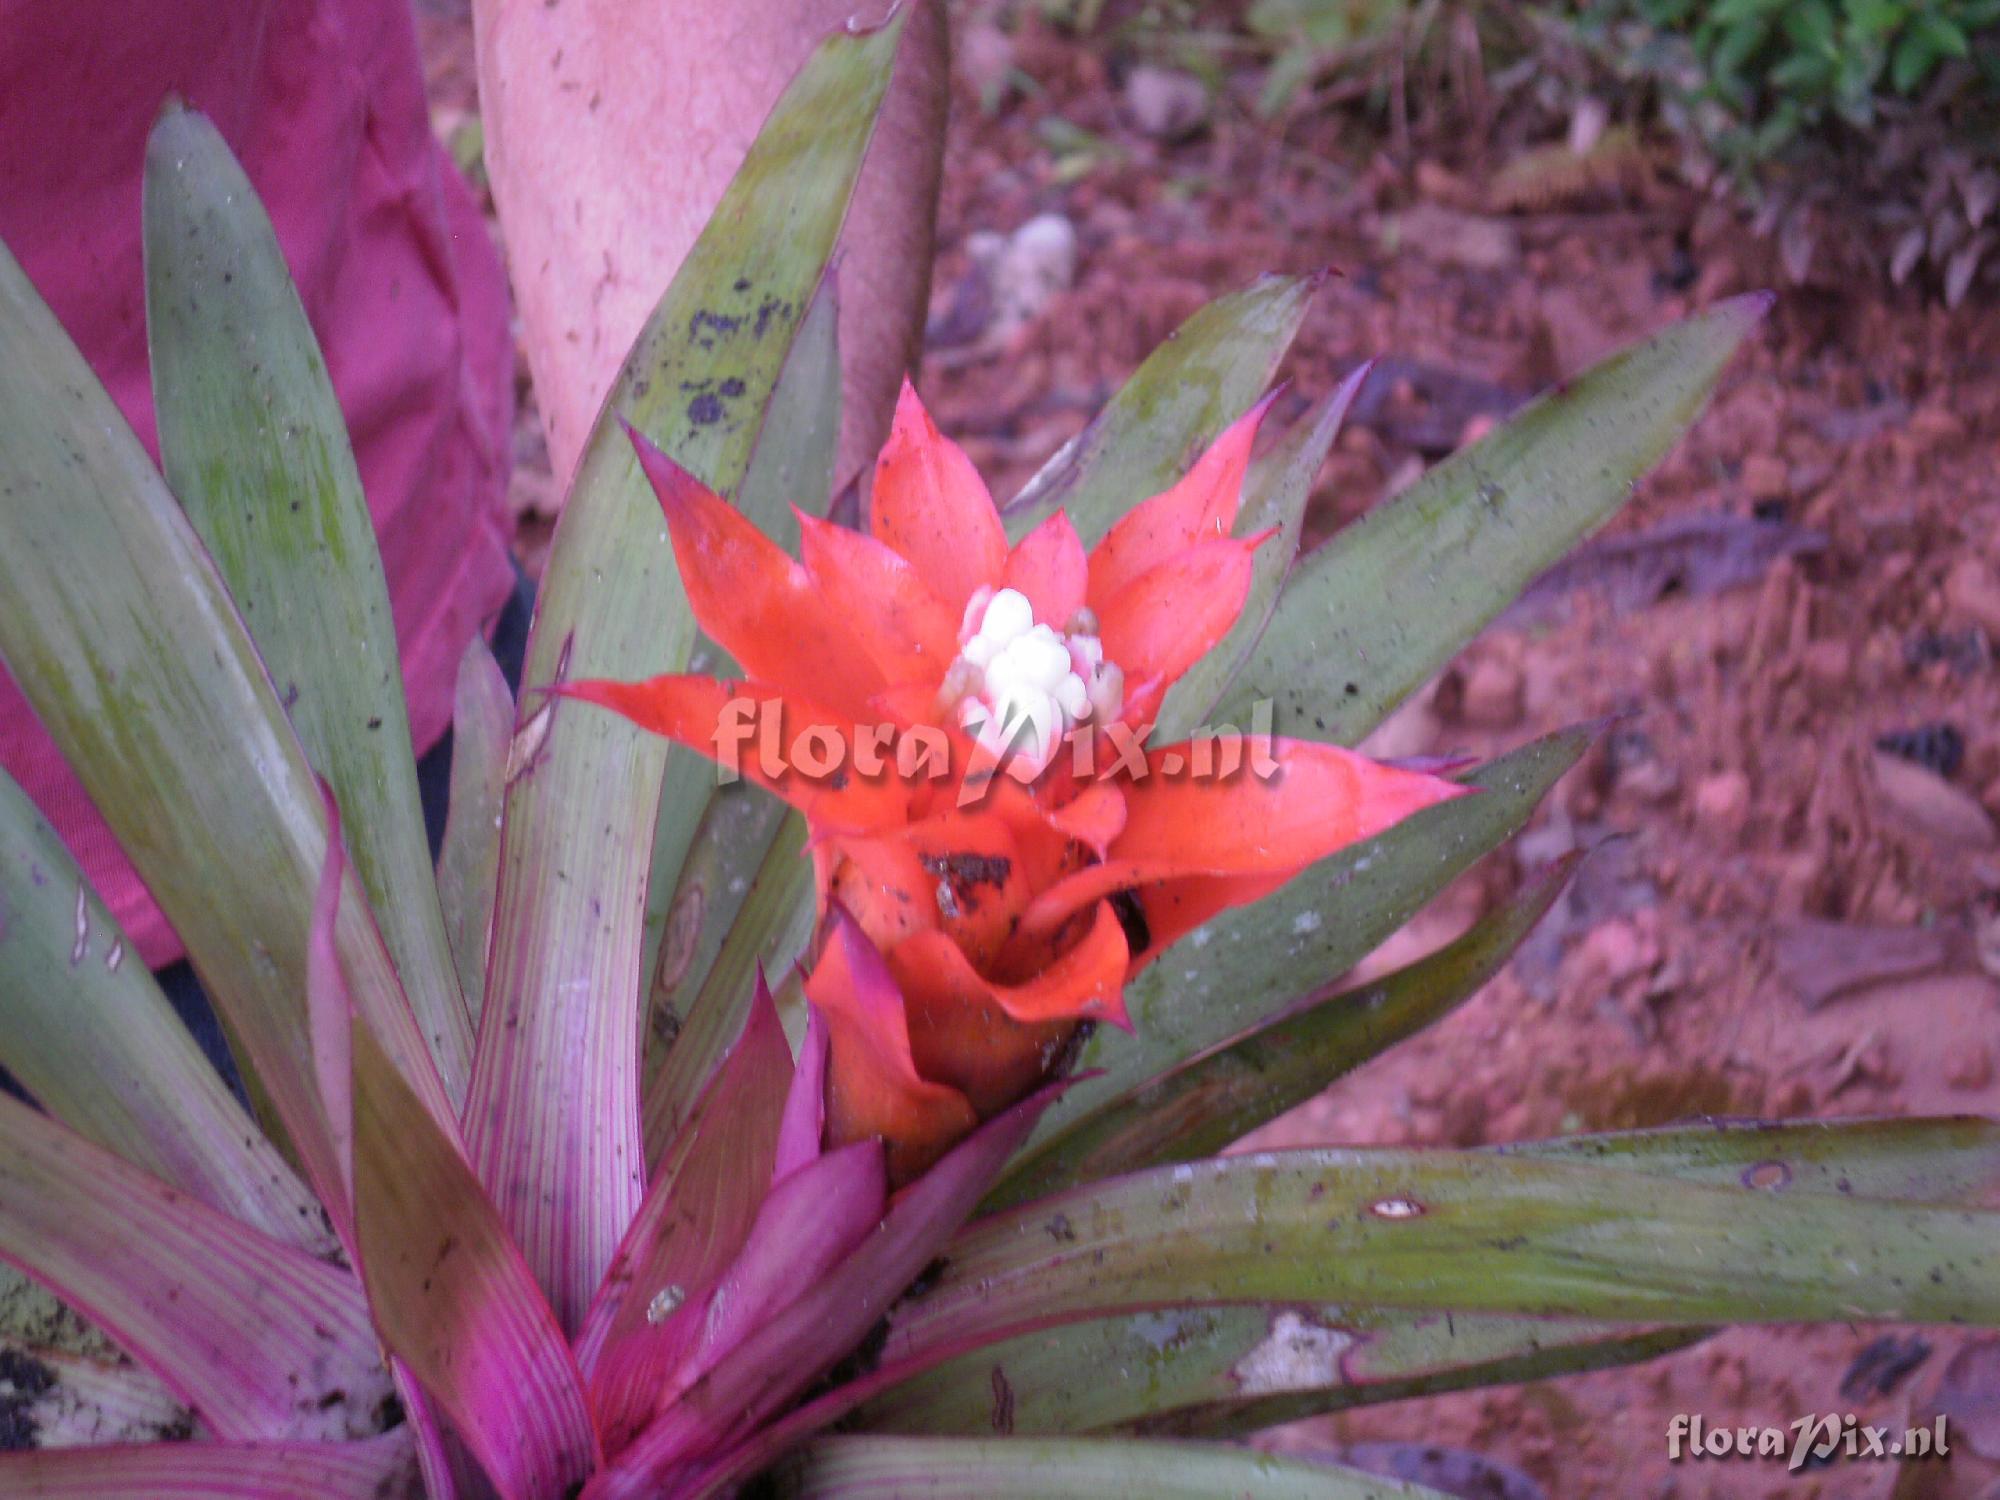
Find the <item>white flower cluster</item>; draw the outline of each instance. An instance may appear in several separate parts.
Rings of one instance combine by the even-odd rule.
[[[1116,664],[1105,661],[1095,618],[1085,609],[1060,630],[1034,620],[1030,601],[1015,589],[980,589],[969,601],[961,631],[961,653],[946,677],[946,696],[958,704],[959,722],[995,758],[1012,752],[1006,769],[1021,782],[1031,782],[1050,764],[1067,735],[1084,721],[1110,722],[1123,706],[1123,673]]]

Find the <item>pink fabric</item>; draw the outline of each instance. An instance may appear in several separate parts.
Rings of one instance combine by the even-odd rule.
[[[145,443],[157,454],[145,343],[141,241],[141,171],[146,134],[165,97],[176,93],[214,120],[266,203],[328,363],[352,434],[386,566],[418,751],[434,743],[448,724],[455,664],[467,641],[500,608],[512,585],[504,498],[512,407],[512,361],[505,284],[496,250],[466,189],[433,143],[408,0],[0,0],[0,238],[4,238]],[[10,680],[0,673],[0,759],[56,827],[150,966],[178,956],[179,943]]]

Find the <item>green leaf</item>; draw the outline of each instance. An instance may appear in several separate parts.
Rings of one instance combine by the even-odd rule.
[[[644,1137],[648,1162],[657,1162],[670,1141],[684,1128],[696,1103],[721,1066],[750,1013],[758,964],[774,969],[803,954],[811,932],[815,901],[812,863],[805,853],[807,830],[802,818],[777,803],[776,834],[765,842],[762,859],[741,895],[716,889],[716,899],[736,903],[724,939],[685,1006],[655,1011],[655,1019],[672,1018],[660,1070],[653,1076],[644,1103]],[[713,889],[743,877],[721,875],[741,857],[720,833],[703,839],[702,852],[713,851],[719,858],[690,867],[697,889]],[[776,799],[748,786],[729,788],[711,809],[711,818],[725,812],[753,820],[769,812]],[[751,831],[761,836],[764,824],[753,821]]]
[[[1345,992],[1292,1012],[1219,1051],[1210,1052],[1091,1114],[1064,1136],[1060,1147],[1012,1174],[990,1204],[995,1207],[1025,1202],[1076,1184],[1164,1163],[1207,1157],[1318,1093],[1344,1074],[1439,1019],[1475,994],[1502,966],[1562,892],[1580,854],[1555,863],[1504,905],[1440,951],[1358,990]]]
[[[280,693],[308,760],[329,781],[344,811],[355,868],[451,1100],[462,1101],[471,1067],[473,1029],[451,959],[426,840],[388,590],[340,407],[267,215],[217,130],[202,116],[170,105],[147,141],[144,203],[147,329],[160,442],[167,480],[221,572]]]
[[[1707,1329],[1644,1331],[1585,1321],[1464,1314],[1450,1316],[1342,1305],[1182,1306],[1063,1325],[1015,1337],[953,1358],[881,1393],[854,1413],[849,1425],[884,1432],[1060,1434],[1134,1429],[1202,1436],[1232,1436],[1330,1411],[1458,1389],[1536,1379],[1647,1359],[1705,1337]],[[1079,1369],[1120,1372],[1118,1378],[1076,1381]]]
[[[712,1071],[716,1057],[686,1057],[667,1075],[667,1059],[747,901],[748,893],[778,834],[787,810],[774,796],[747,784],[719,787],[714,763],[686,747],[670,747],[648,888],[648,915],[642,973],[649,976],[643,1103],[649,1120],[682,1116]],[[840,422],[840,384],[836,284],[831,269],[809,309],[772,393],[757,445],[737,497],[738,508],[789,552],[796,553],[800,534],[794,508],[822,517],[829,507]],[[726,653],[703,636],[691,656],[690,669],[726,676],[735,670]],[[750,992],[746,987],[720,996],[730,1011],[716,1021],[722,1035],[739,1032]],[[664,1142],[647,1136],[647,1160],[655,1160]],[[758,950],[768,962],[777,955]]]
[[[136,438],[10,254],[0,256],[0,656],[187,948],[259,1091],[323,1200],[340,1184],[314,1079],[303,1001],[307,935],[327,837],[320,792],[281,704],[217,570]],[[357,882],[336,938],[359,1007],[437,1119],[450,1120],[452,1109]]]
[[[1169,487],[1228,423],[1248,408],[1267,385],[1291,343],[1324,276],[1324,272],[1303,278],[1268,276],[1201,309],[1169,336],[1080,434],[1064,446],[1004,509],[1009,535],[1017,541],[1054,510],[1066,509],[1086,548],[1095,544],[1129,507]]]
[[[959,1356],[882,1392],[857,1411],[854,1424],[891,1432],[983,1432],[1000,1412],[1021,1433],[1090,1431],[1125,1426],[1203,1436],[1235,1435],[1332,1410],[1474,1386],[1516,1382],[1650,1358],[1707,1336],[1704,1328],[1637,1330],[1599,1322],[1460,1313],[1444,1316],[1349,1304],[1176,1308],[1048,1328]],[[1982,1201],[2000,1174],[2000,1123],[1970,1118],[1790,1123],[1717,1122],[1659,1130],[1571,1137],[1496,1148],[1494,1154],[1530,1156],[1723,1185],[1758,1182],[1768,1191],[1965,1205]],[[1078,1368],[1124,1371],[1128,1378],[1077,1384],[1066,1376]]]
[[[1352,745],[1443,664],[1537,575],[1622,505],[1637,480],[1690,424],[1722,369],[1770,302],[1761,294],[1728,301],[1612,358],[1544,398],[1306,557],[1282,592],[1274,615],[1219,712],[1234,719],[1260,698],[1273,699],[1278,733]]]
[[[822,518],[829,509],[840,422],[837,267],[829,265],[770,393],[755,447],[735,498],[738,509],[788,552],[796,556],[800,534],[794,508]],[[680,897],[680,876],[718,780],[712,762],[690,750],[671,748],[661,804],[648,897],[642,972],[651,977],[656,1000],[660,988],[656,967],[670,911]],[[689,669],[724,676],[736,670],[727,653],[700,633],[689,659]],[[745,868],[754,870],[758,850]]]
[[[1830,1120],[1777,1123],[1725,1120],[1651,1130],[1564,1137],[1497,1147],[1495,1153],[1583,1163],[1698,1182],[1761,1187],[1766,1190],[1942,1204],[1976,1205],[2000,1182],[2000,1123],[1979,1116],[1931,1118]]]
[[[53,831],[12,778],[0,772],[0,1062],[42,1108],[87,1138],[193,1197],[286,1243],[323,1256],[334,1244],[316,1200],[243,1112]]]
[[[437,884],[453,958],[463,992],[477,1009],[483,998],[488,941],[498,868],[502,811],[515,708],[505,677],[484,640],[475,635],[461,660],[455,684],[448,814],[437,869]]]
[[[1472,863],[1516,833],[1555,781],[1581,756],[1596,734],[1591,726],[1553,734],[1492,762],[1464,779],[1484,791],[1428,808],[1377,838],[1330,855],[1261,902],[1224,913],[1168,950],[1127,985],[1126,996],[1137,1034],[1098,1030],[1081,1047],[1076,1071],[1102,1070],[1099,1076],[1082,1078],[1050,1109],[1038,1134],[1002,1186],[1010,1193],[1015,1176],[1043,1171],[1067,1149],[1067,1137],[1088,1115],[1131,1096],[1165,1070],[1245,1033],[1349,970]]]
[[[1786,36],[1797,49],[1824,54],[1832,53],[1836,45],[1834,15],[1826,0],[1795,0],[1781,15],[1781,26]]]
[[[2000,1324],[2000,1215],[1816,1194],[1779,1194],[1487,1153],[1324,1150],[1243,1156],[1151,1169],[978,1220],[946,1245],[941,1276],[893,1313],[880,1364],[915,1369],[941,1357],[1054,1323],[1205,1302],[1335,1303],[1647,1322],[1874,1320]]]
[[[1297,43],[1281,50],[1270,65],[1257,97],[1256,112],[1261,119],[1270,120],[1282,115],[1302,89],[1310,85],[1321,68],[1323,56],[1321,49],[1309,43]]]
[[[1209,715],[1267,623],[1281,586],[1296,560],[1306,510],[1316,478],[1344,418],[1371,365],[1364,363],[1292,427],[1269,453],[1253,463],[1243,485],[1243,505],[1234,534],[1246,538],[1274,528],[1278,533],[1263,543],[1256,554],[1251,586],[1236,626],[1174,685],[1167,695],[1151,736],[1154,743],[1172,745],[1206,725]]]
[[[822,1439],[798,1453],[778,1473],[779,1493],[805,1500],[920,1494],[932,1500],[1211,1500],[1224,1495],[1236,1500],[1444,1500],[1436,1491],[1333,1466],[1224,1445],[1113,1439],[960,1439],[854,1436]]]
[[[1970,50],[1969,40],[1962,28],[1952,19],[1933,13],[1922,13],[1912,20],[1912,29],[1923,34],[1931,47],[1941,57],[1966,58]]]
[[[902,26],[900,18],[875,31],[839,33],[822,44],[781,97],[713,217],[633,348],[585,449],[544,576],[526,666],[495,911],[493,957],[466,1116],[473,1159],[565,1328],[573,1332],[639,1201],[643,1172],[638,1120],[642,926],[666,748],[613,716],[556,704],[541,691],[560,677],[640,678],[684,668],[695,631],[661,516],[618,419],[628,421],[715,489],[735,489],[749,466],[762,412],[831,253],[888,80]]]
[[[1891,84],[1898,94],[1908,95],[1924,79],[1939,60],[1939,55],[1930,37],[1918,29],[1913,28],[1901,37],[1894,47],[1890,65]]]

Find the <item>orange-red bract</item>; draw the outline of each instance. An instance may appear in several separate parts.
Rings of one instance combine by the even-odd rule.
[[[828,1144],[880,1136],[894,1181],[908,1181],[975,1126],[1027,1094],[1060,1066],[1081,1025],[1126,1025],[1123,984],[1165,946],[1227,907],[1260,898],[1318,859],[1466,788],[1323,744],[1230,735],[1141,751],[1164,694],[1234,626],[1250,587],[1254,550],[1268,538],[1232,535],[1262,404],[1229,428],[1173,488],[1132,508],[1088,556],[1068,518],[1058,512],[1011,549],[986,485],[906,385],[874,478],[870,530],[858,533],[802,516],[802,558],[796,561],[636,433],[698,622],[749,674],[739,685],[690,674],[561,688],[718,759],[801,809],[811,827],[823,922],[807,992],[829,1025]],[[987,663],[962,656],[996,593],[1013,589],[1083,673],[1099,658],[1122,671],[1122,692],[1062,723],[1063,740],[1046,762],[1001,763],[969,733],[961,702],[986,688]]]

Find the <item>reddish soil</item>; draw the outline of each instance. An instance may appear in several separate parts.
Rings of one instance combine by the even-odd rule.
[[[1646,483],[1607,535],[1650,542],[1624,561],[1596,552],[1524,615],[1492,628],[1371,742],[1380,753],[1493,752],[1578,719],[1624,714],[1520,843],[1472,873],[1374,962],[1402,962],[1457,932],[1533,867],[1575,846],[1597,846],[1568,899],[1509,971],[1462,1011],[1268,1130],[1266,1141],[1468,1145],[1729,1113],[1780,1118],[2000,1110],[2000,728],[2000,477],[2000,321],[1978,295],[1950,315],[1917,294],[1860,284],[1786,291],[1691,436]],[[1206,126],[1168,146],[1133,128],[1115,49],[1026,24],[1006,59],[1035,85],[983,112],[978,84],[996,76],[994,36],[960,37],[964,70],[949,151],[929,396],[1002,494],[1024,481],[1184,316],[1262,272],[1336,267],[1296,344],[1286,415],[1365,356],[1397,362],[1328,464],[1314,512],[1318,535],[1363,512],[1522,397],[1630,339],[1771,276],[1771,255],[1710,203],[1651,171],[1525,212],[1497,212],[1480,187],[1500,164],[1480,142],[1391,151],[1361,113],[1305,115],[1270,128],[1226,97]],[[1677,1411],[1732,1425],[1838,1410],[1898,1426],[1927,1407],[1963,1337],[1950,1330],[1740,1329],[1644,1367],[1369,1409],[1279,1433],[1278,1445],[1322,1449],[1378,1439],[1450,1445],[1507,1462],[1550,1496],[1967,1496],[2000,1493],[1968,1430],[1949,1464],[1904,1470],[1855,1462],[1792,1477],[1771,1460],[1669,1465],[1664,1433]],[[1008,338],[982,341],[967,236],[1012,230],[1044,212],[1068,218],[1081,250],[1074,282]],[[1900,1378],[1840,1387],[1884,1333],[1921,1338]],[[444,115],[464,109],[445,22],[434,17]],[[1684,518],[1725,518],[1672,550],[1656,528]],[[1049,121],[1087,130],[1098,145],[1083,169]],[[2000,1399],[1989,1384],[1984,1444],[2000,1459]],[[523,505],[547,507],[524,437]],[[1875,747],[1893,734],[1945,775]]]

